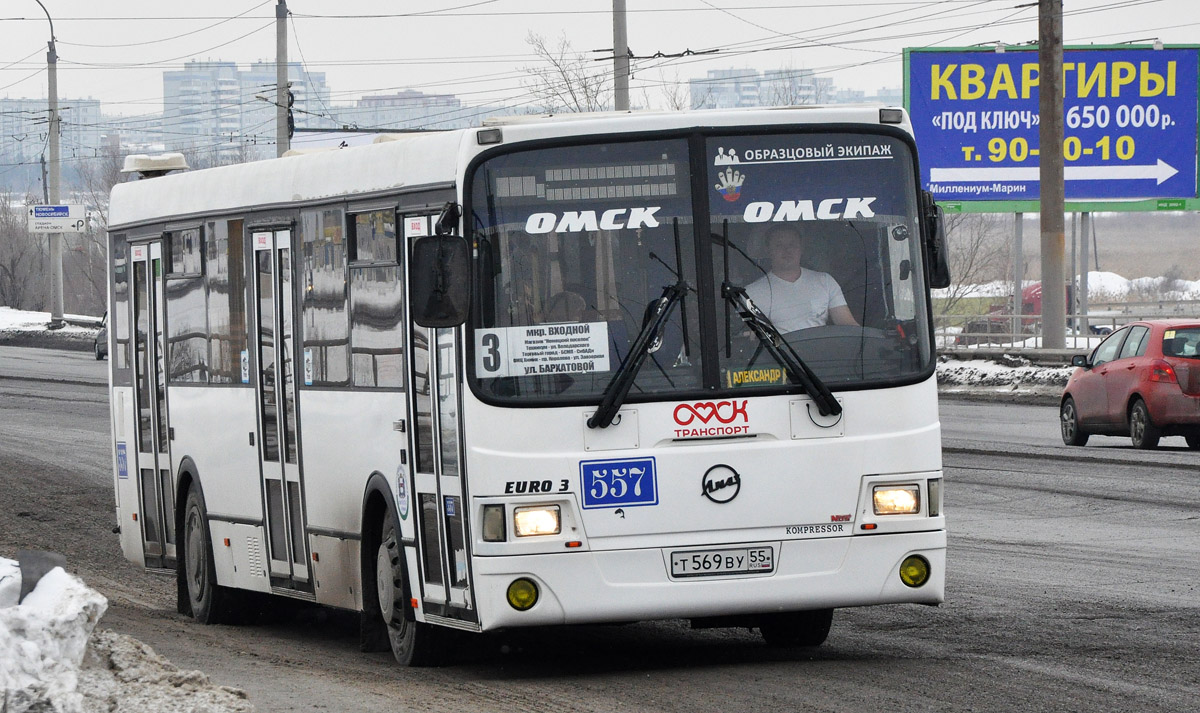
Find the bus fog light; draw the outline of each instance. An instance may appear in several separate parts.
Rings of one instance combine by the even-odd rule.
[[[483,506],[482,533],[483,540],[489,542],[502,542],[506,540],[505,523],[505,506],[501,504],[488,504]]]
[[[509,586],[507,590],[507,601],[513,608],[519,611],[525,611],[533,607],[537,602],[539,595],[538,587],[534,582],[528,579],[522,578],[513,581]]]
[[[560,509],[556,504],[551,506],[536,506],[516,508],[514,512],[514,530],[517,537],[549,535],[559,534],[561,530]]]
[[[919,489],[917,485],[911,485],[895,486],[888,485],[884,486],[876,486],[873,491],[873,506],[875,515],[914,514],[919,512],[920,506]]]
[[[917,555],[913,555],[906,558],[901,564],[899,571],[900,578],[905,585],[914,588],[920,587],[928,581],[930,574],[930,563],[924,558]]]

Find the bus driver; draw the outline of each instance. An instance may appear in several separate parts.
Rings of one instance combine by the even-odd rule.
[[[840,287],[830,274],[802,267],[803,239],[797,226],[786,224],[778,224],[769,228],[766,237],[771,272],[747,286],[746,293],[757,307],[772,320],[781,333],[825,325],[830,322],[838,325],[857,326]]]

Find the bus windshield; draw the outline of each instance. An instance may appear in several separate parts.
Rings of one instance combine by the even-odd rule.
[[[469,179],[467,228],[476,245],[476,285],[469,343],[471,385],[482,398],[495,401],[596,403],[630,354],[632,345],[668,292],[676,296],[629,388],[628,401],[730,392],[792,393],[805,390],[792,365],[747,325],[747,306],[773,327],[815,378],[835,390],[912,382],[930,369],[932,349],[922,260],[914,163],[908,143],[890,134],[805,132],[582,144],[503,153],[480,162]],[[698,153],[703,152],[704,176],[694,176]]]

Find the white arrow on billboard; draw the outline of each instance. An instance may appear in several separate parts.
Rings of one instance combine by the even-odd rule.
[[[1159,185],[1178,173],[1176,169],[1159,158],[1155,164],[1110,166],[1069,166],[1064,168],[1064,180],[1133,180],[1154,179]],[[1040,179],[1039,166],[1025,167],[936,168],[930,168],[930,181],[937,183],[1005,181],[1014,182],[1036,182]]]

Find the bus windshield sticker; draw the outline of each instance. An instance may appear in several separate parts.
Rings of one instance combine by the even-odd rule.
[[[587,461],[580,462],[583,509],[592,509],[658,505],[655,459],[651,458]]]
[[[745,177],[742,173],[731,168],[726,168],[724,172],[717,171],[717,182],[714,187],[726,202],[736,202],[741,196],[741,191],[745,181]]]
[[[313,385],[314,373],[314,367],[313,350],[310,348],[306,348],[303,355],[304,361],[304,385],[309,386]]]
[[[575,374],[610,371],[608,327],[607,322],[589,322],[536,325],[476,330],[476,373],[482,378],[553,374]]]
[[[753,223],[834,220],[865,220],[880,215],[905,214],[907,197],[911,192],[911,165],[907,148],[899,139],[859,133],[833,134],[782,134],[751,137],[713,137],[708,140],[709,193],[714,221],[722,218]]]
[[[717,153],[712,163],[716,166],[738,164],[741,162],[735,149],[730,149],[727,154],[725,147],[718,147]]]

